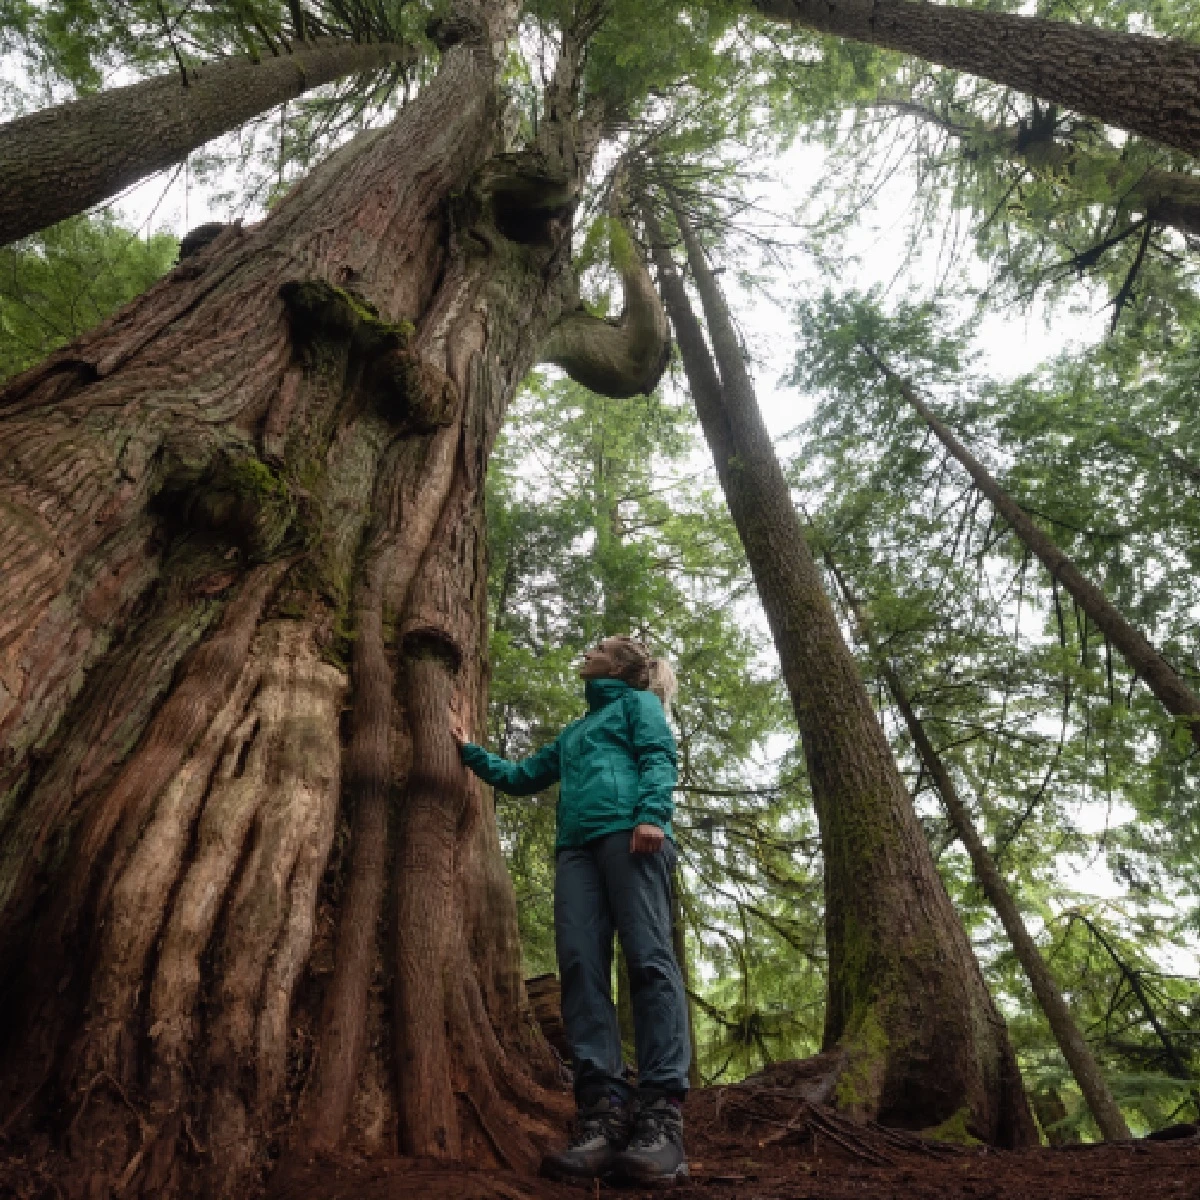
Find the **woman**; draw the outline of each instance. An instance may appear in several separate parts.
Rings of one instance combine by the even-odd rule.
[[[514,764],[466,741],[461,725],[453,728],[465,764],[484,781],[512,795],[529,795],[559,782],[554,911],[563,1018],[573,1057],[577,1117],[575,1133],[566,1149],[545,1158],[542,1171],[556,1177],[588,1178],[612,1174],[634,1181],[653,1182],[685,1177],[688,1171],[682,1145],[682,1104],[687,1092],[690,1054],[685,993],[671,938],[671,877],[677,856],[670,823],[677,772],[675,742],[665,716],[675,686],[671,668],[635,639],[611,636],[584,655],[580,672],[589,712],[528,759]],[[615,929],[625,955],[630,982],[638,1065],[638,1088],[633,1094],[623,1076],[620,1032],[611,994],[612,941]]]

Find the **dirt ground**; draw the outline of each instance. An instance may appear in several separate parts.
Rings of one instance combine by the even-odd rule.
[[[686,1107],[686,1139],[692,1180],[671,1190],[681,1200],[1063,1200],[1200,1200],[1200,1128],[1179,1126],[1175,1139],[1041,1149],[1014,1153],[926,1143],[912,1135],[854,1124],[825,1108],[809,1105],[793,1088],[760,1085],[708,1089],[693,1094]],[[398,1200],[414,1196],[438,1200],[573,1200],[587,1195],[611,1197],[645,1195],[637,1190],[594,1182],[581,1188],[497,1171],[441,1169],[409,1160],[328,1161],[272,1192],[271,1200]]]

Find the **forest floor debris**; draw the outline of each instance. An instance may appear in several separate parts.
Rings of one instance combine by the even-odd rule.
[[[1010,1152],[932,1142],[905,1132],[852,1122],[825,1106],[809,1103],[797,1088],[751,1083],[696,1091],[687,1103],[687,1144],[693,1178],[671,1192],[684,1200],[1005,1200],[1200,1200],[1200,1130],[1173,1140],[1081,1145]],[[508,1172],[445,1168],[399,1159],[358,1163],[344,1159],[323,1163],[272,1192],[269,1200],[397,1200],[418,1196],[434,1200],[555,1200],[646,1195],[646,1191],[595,1182],[585,1187],[519,1177]]]

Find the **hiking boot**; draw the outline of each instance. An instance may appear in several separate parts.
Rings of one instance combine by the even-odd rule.
[[[624,1148],[629,1139],[630,1121],[628,1109],[618,1096],[606,1096],[585,1107],[581,1105],[576,1116],[573,1134],[566,1149],[546,1156],[541,1163],[541,1174],[554,1179],[590,1179],[605,1176],[610,1172],[616,1155]]]
[[[639,1098],[636,1103],[633,1131],[627,1147],[615,1156],[612,1171],[624,1181],[649,1185],[670,1185],[686,1179],[689,1173],[683,1146],[683,1126],[680,1102],[664,1095],[652,1098]]]

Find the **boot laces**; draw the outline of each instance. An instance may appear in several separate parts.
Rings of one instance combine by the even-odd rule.
[[[676,1121],[674,1113],[656,1109],[644,1109],[639,1112],[635,1130],[630,1143],[631,1148],[635,1147],[641,1149],[652,1147],[665,1140],[669,1141],[674,1140],[673,1134]]]
[[[575,1149],[587,1144],[599,1137],[603,1137],[610,1141],[614,1141],[618,1114],[608,1111],[577,1115],[574,1133],[569,1142],[569,1148]]]

